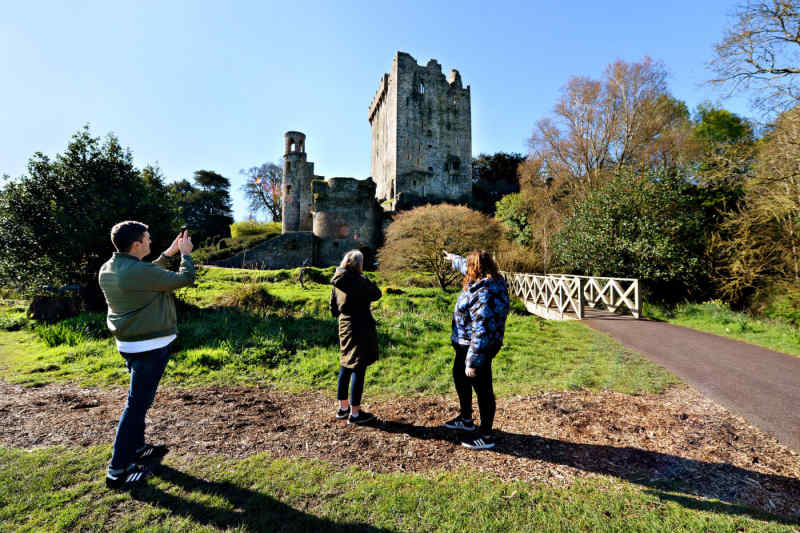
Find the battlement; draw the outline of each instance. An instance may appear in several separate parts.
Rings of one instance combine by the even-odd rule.
[[[332,207],[355,203],[362,206],[365,205],[364,201],[374,199],[376,185],[370,177],[364,180],[348,177],[334,177],[326,179],[316,179],[312,181],[311,187],[314,200],[314,208],[316,212],[330,206]]]

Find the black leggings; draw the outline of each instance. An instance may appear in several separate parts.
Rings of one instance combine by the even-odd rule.
[[[469,346],[454,344],[455,354],[453,366],[453,377],[460,404],[460,417],[467,419],[472,419],[472,388],[476,392],[481,420],[480,431],[482,435],[490,435],[492,431],[493,421],[496,409],[495,397],[493,392],[492,379],[491,359],[487,358],[483,366],[476,369],[476,375],[473,379],[465,375],[466,362],[465,361]]]
[[[340,369],[337,386],[337,400],[347,400],[348,396],[347,392],[349,382],[350,388],[350,405],[360,406],[362,397],[366,370],[366,366],[359,366],[353,369],[341,366]]]

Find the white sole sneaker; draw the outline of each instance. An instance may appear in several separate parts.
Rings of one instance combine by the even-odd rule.
[[[462,446],[470,449],[479,450],[490,449],[495,447],[495,441],[487,441],[483,438],[479,438],[469,441],[462,441]]]

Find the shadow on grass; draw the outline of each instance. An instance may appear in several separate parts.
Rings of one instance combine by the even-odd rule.
[[[495,430],[497,446],[485,453],[497,453],[563,465],[589,472],[611,476],[653,489],[649,492],[665,500],[670,500],[690,509],[745,516],[763,520],[776,520],[785,524],[797,524],[800,519],[800,512],[796,506],[791,517],[770,514],[765,510],[748,507],[746,496],[750,491],[759,490],[768,495],[777,494],[789,502],[800,502],[800,479],[761,473],[727,464],[702,461],[637,448],[577,443],[537,436]],[[374,428],[387,432],[404,434],[423,440],[439,440],[458,443],[457,432],[440,427],[419,426],[403,422],[381,421]],[[710,502],[673,494],[663,491],[677,491],[700,497],[720,500],[720,502]],[[760,500],[767,504],[768,497]]]
[[[392,531],[361,523],[344,523],[323,519],[298,510],[275,499],[267,494],[241,487],[229,482],[217,482],[207,481],[185,473],[165,465],[161,465],[156,473],[158,477],[179,487],[191,495],[205,494],[223,498],[230,504],[230,508],[222,508],[198,502],[191,501],[185,497],[170,494],[159,489],[149,486],[131,493],[132,498],[169,510],[171,514],[185,517],[195,522],[223,529],[241,527],[249,531],[261,531],[324,532],[345,533],[355,532],[372,533]]]

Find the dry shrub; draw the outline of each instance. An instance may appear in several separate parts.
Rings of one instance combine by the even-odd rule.
[[[259,284],[251,283],[236,288],[231,292],[224,295],[220,300],[220,304],[227,307],[236,307],[249,310],[258,310],[267,309],[275,305],[277,300],[274,296],[267,291],[266,287]]]
[[[513,242],[503,241],[500,245],[495,255],[495,259],[500,270],[510,272],[533,273],[543,273],[544,271],[541,259],[533,249],[521,245]]]
[[[385,246],[379,251],[378,256],[381,271],[387,272],[408,270],[428,276],[433,276],[440,287],[444,288],[461,277],[459,273],[453,271],[449,262],[445,260],[442,250],[464,255],[475,249],[495,250],[503,233],[501,224],[481,213],[462,206],[443,204],[437,206],[426,205],[398,214],[386,231]]]

